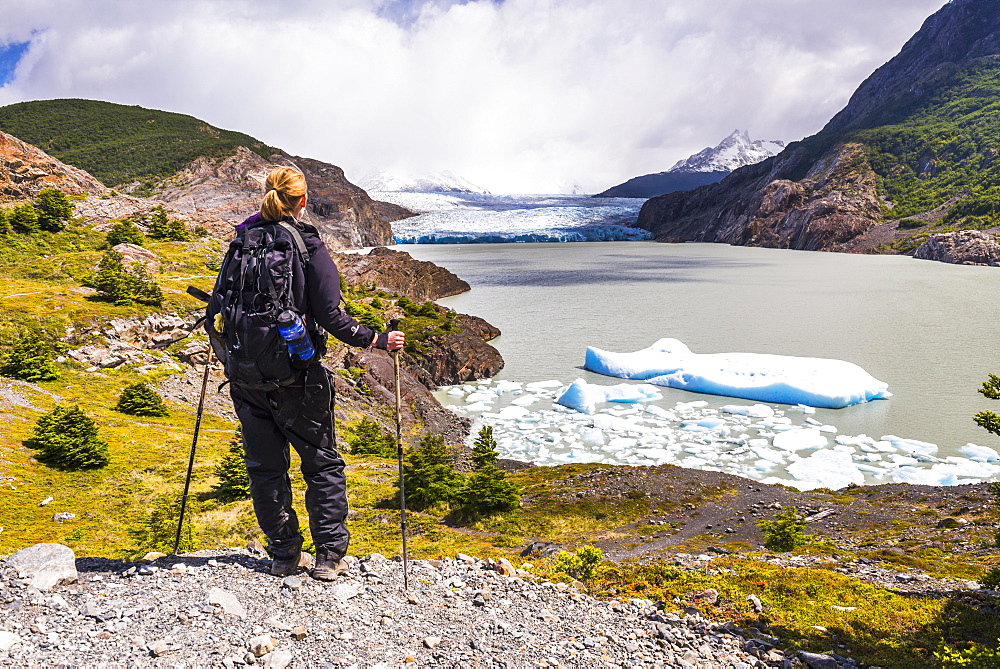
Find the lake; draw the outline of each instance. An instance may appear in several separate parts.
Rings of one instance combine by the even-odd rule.
[[[1000,441],[977,426],[970,418],[976,411],[1000,406],[976,392],[989,373],[1000,373],[996,332],[1000,306],[994,297],[1000,288],[1000,269],[951,265],[897,256],[873,256],[737,247],[713,244],[660,244],[649,242],[608,242],[603,243],[408,245],[396,248],[446,267],[470,283],[472,291],[439,302],[455,310],[480,316],[500,328],[504,335],[493,342],[507,363],[498,378],[525,383],[554,379],[567,384],[580,377],[592,383],[611,384],[623,382],[581,370],[587,345],[618,352],[639,350],[664,337],[678,338],[698,354],[735,351],[842,359],[854,363],[889,385],[892,398],[835,410],[817,409],[812,418],[846,435],[891,435],[938,444],[940,457],[954,455],[968,442],[995,447]],[[662,407],[704,399],[710,408],[734,403],[729,399],[663,388]]]

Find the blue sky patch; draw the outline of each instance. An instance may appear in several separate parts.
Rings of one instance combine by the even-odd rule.
[[[13,80],[16,66],[29,47],[30,42],[24,42],[20,43],[15,43],[3,46],[0,46],[0,87],[5,86]]]
[[[480,0],[385,0],[378,9],[378,14],[384,18],[388,18],[399,25],[409,28],[419,17],[421,9],[426,5],[435,5],[440,8],[445,9],[453,5],[479,1]],[[503,4],[503,0],[485,0],[498,5]]]

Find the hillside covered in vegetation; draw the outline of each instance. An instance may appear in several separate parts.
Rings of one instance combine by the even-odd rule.
[[[266,159],[275,149],[245,134],[217,128],[188,115],[92,100],[57,99],[17,103],[0,108],[0,130],[38,147],[64,162],[85,170],[110,187],[137,182],[146,186],[170,176],[200,157],[216,158],[231,155],[237,147],[242,146]]]

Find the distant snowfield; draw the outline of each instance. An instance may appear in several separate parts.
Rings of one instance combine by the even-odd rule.
[[[396,244],[605,241],[651,240],[650,232],[630,227],[635,222],[644,200],[628,198],[595,198],[577,195],[494,195],[478,193],[444,193],[384,192],[374,191],[369,193],[374,199],[394,203],[420,214],[392,224]]]
[[[672,464],[688,468],[719,471],[769,483],[780,483],[804,490],[890,482],[932,485],[959,485],[997,478],[1000,473],[1000,455],[992,448],[969,444],[958,450],[965,456],[936,457],[936,444],[890,435],[879,436],[841,434],[837,427],[812,419],[816,406],[844,405],[889,397],[886,386],[849,362],[806,358],[738,353],[740,370],[760,378],[781,377],[781,405],[735,401],[720,408],[710,408],[707,401],[678,402],[671,410],[655,404],[663,395],[650,383],[591,384],[580,378],[568,385],[559,380],[526,383],[486,380],[442,389],[438,395],[451,410],[476,419],[472,439],[481,425],[492,425],[501,456],[546,465],[590,462],[633,465]],[[587,351],[587,367],[597,372],[655,380],[664,363],[661,348],[691,359],[719,359],[710,355],[696,356],[677,340],[662,340],[648,349],[634,353],[593,355],[594,348]],[[717,375],[717,366],[700,364],[716,394],[748,397],[743,378]],[[676,373],[690,383],[698,383],[698,363]],[[809,383],[796,385],[795,378],[806,378]]]

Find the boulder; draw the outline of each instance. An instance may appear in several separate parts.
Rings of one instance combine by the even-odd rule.
[[[48,543],[39,543],[15,553],[5,560],[5,566],[14,568],[21,578],[31,578],[30,585],[40,590],[48,590],[59,584],[76,582],[78,575],[75,564],[75,554],[69,547],[60,544]]]
[[[933,235],[919,246],[914,253],[914,258],[932,260],[955,264],[1000,266],[1000,243],[995,234],[976,230],[962,231]]]

